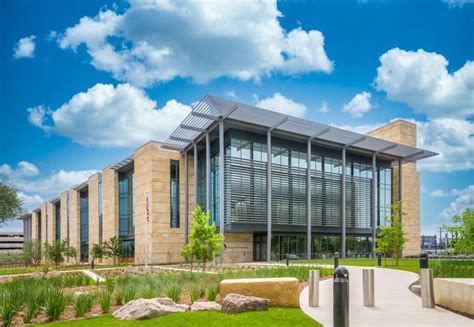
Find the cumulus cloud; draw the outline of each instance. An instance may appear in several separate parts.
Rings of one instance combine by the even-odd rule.
[[[110,72],[114,78],[137,86],[144,87],[178,78],[189,78],[198,83],[205,83],[209,80],[224,76],[244,80],[258,80],[273,73],[296,75],[314,72],[330,73],[333,69],[333,63],[328,57],[324,48],[324,36],[320,31],[312,30],[306,31],[299,27],[290,31],[284,30],[278,20],[281,15],[275,1],[251,2],[242,3],[230,1],[177,1],[173,2],[159,0],[155,1],[131,1],[130,6],[122,15],[110,10],[100,11],[96,17],[84,17],[75,25],[66,29],[57,39],[61,48],[75,50],[83,44],[91,57],[91,64],[100,70]]]
[[[19,161],[16,168],[12,168],[9,164],[4,164],[0,165],[0,176],[3,176],[3,178],[13,178],[26,177],[38,175],[39,171],[37,167],[33,164],[26,161]]]
[[[461,190],[454,190],[454,193],[457,194],[457,198],[449,204],[449,206],[442,211],[438,217],[441,221],[446,222],[450,222],[453,216],[461,213],[463,209],[469,208],[474,209],[474,185],[470,185],[466,188]]]
[[[423,170],[439,172],[450,172],[474,169],[474,162],[470,159],[474,157],[474,122],[461,119],[443,118],[439,118],[423,122],[410,119],[404,119],[417,124],[417,129],[418,147],[440,153],[437,156],[422,160],[418,162],[418,167]],[[365,124],[353,126],[347,125],[337,127],[354,131],[360,133],[366,133],[382,126],[385,124]],[[392,122],[397,120],[393,118]]]
[[[406,103],[416,112],[426,114],[430,119],[442,117],[459,118],[465,118],[474,115],[474,62],[468,60],[464,66],[451,73],[447,70],[448,60],[443,56],[433,52],[427,52],[421,49],[417,51],[406,51],[398,48],[394,48],[383,54],[380,58],[381,65],[377,68],[377,75],[374,82],[376,90],[386,92],[389,99]]]
[[[254,95],[255,102],[255,106],[266,109],[273,110],[277,112],[298,117],[303,117],[307,111],[307,107],[303,104],[295,101],[282,95],[281,93],[277,92],[270,97],[263,99],[259,99],[257,95]]]
[[[27,109],[29,113],[29,120],[33,125],[41,128],[47,132],[55,133],[72,139],[80,144],[103,147],[137,146],[150,140],[161,140],[172,132],[190,111],[191,107],[180,103],[175,100],[170,100],[161,108],[157,108],[156,102],[148,97],[143,91],[128,84],[120,84],[115,87],[110,84],[97,84],[85,92],[77,93],[66,103],[55,110],[46,110],[41,106]]]
[[[374,107],[370,102],[371,94],[367,92],[362,92],[357,94],[347,103],[342,107],[342,111],[350,114],[354,117],[359,118],[363,116],[363,115]]]
[[[45,200],[38,194],[29,195],[22,192],[18,192],[18,196],[19,198],[23,203],[23,207],[26,212],[30,212],[35,209],[41,206],[41,204],[45,202]]]
[[[465,4],[474,4],[474,0],[442,0],[443,3],[447,3],[449,8],[463,8]]]
[[[18,59],[23,58],[32,58],[34,57],[35,45],[35,41],[34,41],[36,37],[34,35],[30,35],[32,36],[22,38],[18,41],[13,50],[13,54],[14,58]]]

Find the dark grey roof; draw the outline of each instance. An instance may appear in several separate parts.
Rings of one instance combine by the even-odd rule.
[[[186,149],[205,133],[212,124],[221,119],[226,119],[250,124],[273,130],[287,132],[320,141],[341,146],[351,147],[378,153],[401,159],[405,162],[411,162],[437,155],[437,153],[402,144],[389,141],[327,125],[273,111],[212,96],[207,96],[197,104],[192,111],[166,140],[164,146],[182,151]]]

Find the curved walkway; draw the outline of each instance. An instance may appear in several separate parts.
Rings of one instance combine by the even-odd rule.
[[[410,284],[418,279],[418,275],[411,272],[382,268],[375,268],[375,307],[363,307],[362,271],[363,267],[348,266],[350,277],[350,326],[424,326],[428,327],[435,326],[460,326],[474,327],[474,320],[470,319],[439,307],[431,309],[422,307],[421,298],[412,293],[408,288]],[[308,286],[303,290],[300,296],[300,306],[305,313],[325,326],[333,327],[333,312],[332,308],[333,300],[333,282],[332,278],[320,282],[320,288],[319,307],[310,308],[308,304]]]

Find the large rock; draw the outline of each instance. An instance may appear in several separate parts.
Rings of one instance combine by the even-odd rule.
[[[140,299],[131,301],[126,304],[117,310],[113,313],[113,317],[117,319],[124,320],[139,320],[146,319],[163,316],[172,313],[181,312],[185,312],[189,307],[186,305],[175,304],[172,300],[164,298],[158,298],[154,299]]]
[[[261,311],[266,310],[268,306],[270,301],[268,299],[251,296],[248,296],[239,294],[231,293],[226,296],[223,302],[222,306],[221,311],[225,313],[237,313],[251,311]]]
[[[216,302],[211,301],[209,302],[194,302],[191,306],[191,310],[192,312],[207,311],[219,311],[221,310],[221,306],[220,304]]]
[[[272,306],[289,307],[299,307],[299,296],[300,292],[298,279],[290,277],[288,278],[264,278],[242,279],[232,279],[224,280],[220,283],[219,294],[221,300],[226,298],[227,294],[233,293],[264,298],[270,300]]]
[[[474,316],[474,278],[434,278],[434,293],[435,303],[449,308],[452,310]]]

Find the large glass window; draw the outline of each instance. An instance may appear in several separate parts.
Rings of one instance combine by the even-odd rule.
[[[61,238],[61,209],[60,204],[59,202],[54,205],[55,207],[55,238],[56,240],[60,240]]]
[[[134,235],[134,230],[133,209],[134,205],[133,200],[133,171],[126,171],[128,172],[119,173],[119,179],[118,183],[119,193],[119,236],[122,237],[127,236]]]
[[[103,198],[103,188],[102,190],[103,185],[102,183],[101,176],[98,185],[98,208],[99,228],[99,244],[102,244],[103,240],[103,202],[102,204]]]
[[[180,216],[179,207],[179,191],[180,193],[179,185],[180,181],[179,174],[179,160],[171,160],[170,163],[170,211],[171,215],[170,220],[170,228],[180,228],[180,223],[179,214]]]
[[[41,240],[42,238],[42,222],[41,211],[38,211],[37,215],[38,219],[38,239]]]
[[[88,191],[84,192],[80,192],[80,245],[81,243],[80,252],[80,258],[81,262],[88,262],[89,252],[88,242],[89,240],[89,217],[88,212],[89,208],[88,203]]]
[[[385,217],[390,217],[391,215],[390,205],[392,204],[392,172],[391,168],[381,168],[378,172],[378,180],[377,213],[378,211],[377,224],[380,225],[385,225],[387,222],[390,223],[390,220],[385,221]]]

